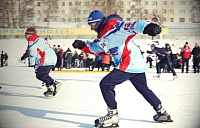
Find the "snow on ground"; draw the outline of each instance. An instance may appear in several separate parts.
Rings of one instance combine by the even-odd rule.
[[[18,60],[26,49],[27,43],[25,40],[18,40],[14,39],[12,40],[0,40],[0,50],[5,50],[9,56],[9,66],[7,67],[0,68],[0,86],[2,87],[0,90],[0,128],[59,128],[92,128],[96,118],[103,116],[107,113],[107,108],[101,94],[99,87],[99,83],[101,80],[107,73],[97,72],[93,73],[88,71],[84,73],[76,72],[52,72],[50,76],[63,83],[60,93],[58,97],[50,99],[45,98],[43,94],[46,89],[41,87],[41,82],[35,78],[34,69],[18,62]],[[200,121],[200,85],[199,87],[200,79],[200,74],[193,74],[191,68],[188,74],[180,72],[180,69],[176,69],[180,80],[172,81],[172,73],[163,73],[160,80],[154,79],[152,77],[155,73],[155,67],[147,72],[147,80],[149,88],[160,98],[164,107],[172,117],[174,121],[173,123],[155,123],[152,118],[155,112],[152,108],[134,88],[128,80],[120,85],[116,86],[116,98],[118,105],[120,120],[119,124],[121,128],[199,128],[200,126],[199,119]]]

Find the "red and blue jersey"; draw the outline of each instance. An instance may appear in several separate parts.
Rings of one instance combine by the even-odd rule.
[[[146,27],[147,23],[143,21],[122,21],[118,19],[113,19],[112,17],[110,21],[109,19],[103,26],[98,33],[97,39],[96,39],[92,42],[87,41],[85,46],[85,47],[81,50],[87,53],[91,53],[97,55],[109,54],[113,59],[116,66],[115,68],[116,68],[122,71],[132,73],[142,73],[148,70],[145,62],[145,58],[142,55],[138,44],[137,44],[133,41],[133,37],[137,34],[139,33],[143,33],[144,28]]]
[[[33,35],[28,38],[28,46],[30,53],[29,60],[30,58],[30,66],[35,65],[35,69],[36,69],[40,66],[42,66],[55,65],[57,61],[57,57],[55,53],[51,47],[50,46],[48,42],[42,38],[39,38],[41,37],[37,35]]]

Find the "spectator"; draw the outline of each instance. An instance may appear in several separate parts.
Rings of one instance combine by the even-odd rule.
[[[71,62],[72,58],[72,51],[68,48],[66,51],[65,57],[66,63],[66,67],[67,69],[71,69],[71,64],[72,60]]]
[[[199,68],[200,56],[200,48],[198,43],[195,43],[195,46],[192,51],[193,59],[194,73],[197,73],[195,72],[199,73],[199,70],[200,66]]]
[[[95,59],[95,64],[98,69],[99,72],[100,67],[103,71],[102,67],[102,63],[101,62],[103,58],[103,56],[96,56]]]
[[[182,59],[180,54],[178,52],[176,56],[177,56],[177,68],[181,68],[182,70]]]
[[[169,43],[166,43],[165,45],[166,51],[169,56],[169,59],[170,63],[172,66],[173,68],[173,62],[172,64],[173,60],[173,56],[171,46],[170,47]],[[169,67],[165,64],[165,72],[170,72],[170,71]]]
[[[104,71],[105,70],[105,66],[107,71],[109,71],[110,60],[110,56],[108,54],[104,54],[106,55],[103,55],[103,58],[101,64],[102,62],[102,71]]]
[[[61,71],[62,60],[61,55],[63,50],[61,48],[59,44],[58,47],[56,51],[57,59],[56,67],[58,68],[58,72],[60,70]]]
[[[189,67],[189,60],[191,56],[191,50],[188,44],[188,43],[187,41],[181,51],[181,55],[183,60],[182,71],[183,74],[184,72],[184,68],[186,62],[186,73],[188,73]]]
[[[4,54],[5,62],[5,66],[8,66],[8,57],[7,53]]]
[[[2,50],[1,57],[1,66],[2,68],[4,64],[3,59],[4,61],[4,55]]]

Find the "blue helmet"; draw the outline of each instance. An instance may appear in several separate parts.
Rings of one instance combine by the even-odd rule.
[[[100,21],[105,17],[103,13],[102,12],[98,10],[95,10],[91,12],[88,18],[88,24],[90,24],[95,23]]]

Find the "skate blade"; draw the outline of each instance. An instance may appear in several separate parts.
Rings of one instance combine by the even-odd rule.
[[[174,122],[174,121],[170,119],[168,120],[162,120],[156,121],[159,123],[165,123],[170,122]]]
[[[117,124],[113,124],[109,126],[97,125],[95,125],[94,128],[118,128],[120,126]]]

